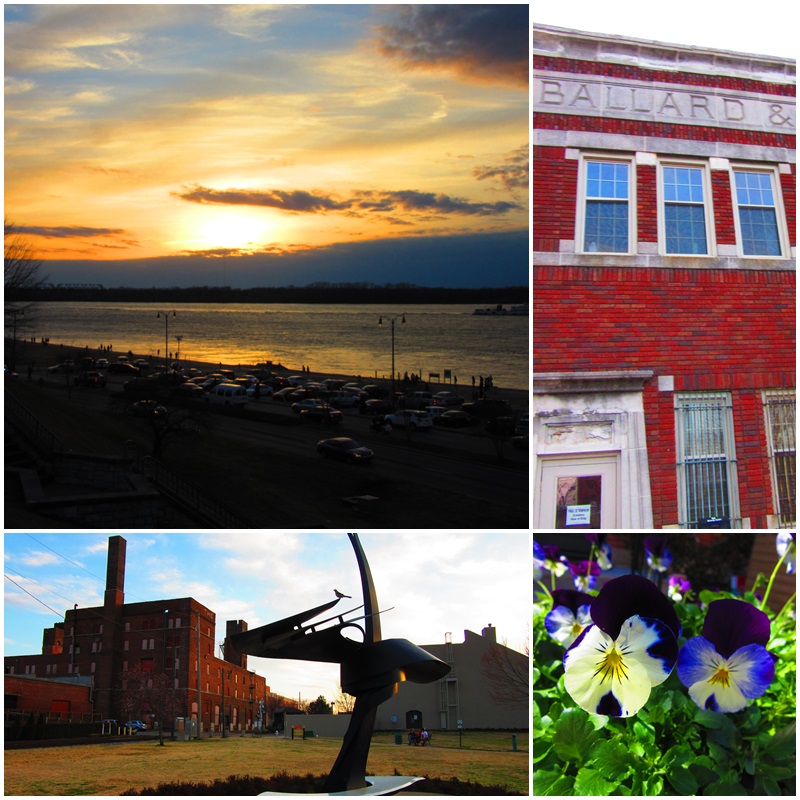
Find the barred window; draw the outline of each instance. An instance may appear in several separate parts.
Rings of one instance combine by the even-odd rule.
[[[763,394],[766,434],[773,492],[774,509],[779,518],[780,527],[794,527],[796,520],[796,482],[795,478],[796,456],[795,417],[796,396],[794,390],[767,390]]]
[[[678,480],[680,525],[685,528],[694,529],[739,527],[739,520],[731,399],[728,393],[679,393],[675,395],[676,427],[676,449]]]

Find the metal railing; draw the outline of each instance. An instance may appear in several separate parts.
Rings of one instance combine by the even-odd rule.
[[[779,519],[779,528],[793,528],[796,523],[796,427],[795,394],[794,390],[767,390],[763,396],[767,437],[775,510]]]
[[[40,447],[49,453],[63,453],[66,449],[62,441],[46,427],[20,400],[7,390],[5,390],[5,409],[7,414],[32,437]]]
[[[252,522],[209,495],[207,489],[194,483],[167,467],[151,456],[145,456],[141,458],[140,466],[142,474],[156,486],[161,493],[167,495],[180,505],[186,513],[213,528],[231,529],[240,528],[248,529],[258,527]]]

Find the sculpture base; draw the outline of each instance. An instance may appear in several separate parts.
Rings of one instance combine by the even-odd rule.
[[[392,795],[424,779],[420,777],[402,776],[369,776],[365,778],[368,785],[362,788],[339,792],[324,793],[308,793],[302,796],[378,796]],[[287,796],[292,793],[272,792],[267,791],[259,794],[258,796]]]

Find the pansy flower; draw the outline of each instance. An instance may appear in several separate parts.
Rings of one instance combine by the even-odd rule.
[[[591,542],[594,548],[595,556],[598,566],[603,570],[609,570],[613,568],[611,547],[605,541],[606,533],[593,532],[585,534],[588,541]]]
[[[665,681],[674,667],[678,654],[677,638],[680,633],[680,624],[672,603],[651,582],[637,575],[627,575],[610,581],[603,586],[591,606],[590,615],[594,623],[584,630],[564,654],[565,688],[576,703],[589,713],[613,716],[630,716],[637,713],[649,698],[652,687]]]
[[[644,538],[644,546],[648,566],[658,572],[666,572],[672,562],[672,557],[670,552],[666,546],[666,539],[661,537],[649,536]]]
[[[548,634],[566,647],[570,646],[584,629],[591,624],[590,607],[595,598],[590,595],[576,591],[564,589],[559,589],[552,593],[553,601],[553,609],[546,615],[544,623]]]
[[[545,559],[544,548],[534,540],[533,543],[533,579],[537,580],[542,576]]]
[[[700,708],[727,713],[732,713],[744,709],[749,699],[763,696],[774,677],[774,659],[765,648],[770,636],[770,623],[767,615],[747,602],[733,599],[715,600],[709,604],[701,635],[688,640],[680,651],[677,667],[678,676],[682,683],[689,688],[689,695]]]
[[[685,577],[678,575],[671,575],[668,581],[668,597],[675,602],[680,602],[684,599],[691,589],[690,583]]]
[[[776,548],[779,556],[784,557],[785,554],[784,562],[787,567],[787,573],[793,573],[795,570],[795,557],[796,553],[795,540],[795,533],[785,532],[781,532],[777,534],[776,544]]]
[[[576,564],[569,561],[569,570],[571,571],[576,589],[580,591],[587,591],[593,589],[596,583],[598,577],[601,573],[600,567],[593,561],[588,561],[584,560]]]
[[[568,563],[566,557],[561,555],[558,547],[554,545],[543,545],[544,557],[543,567],[557,578],[566,573],[568,569]]]

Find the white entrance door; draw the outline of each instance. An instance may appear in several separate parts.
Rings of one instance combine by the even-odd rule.
[[[618,513],[618,477],[619,461],[617,453],[587,456],[544,456],[539,458],[540,468],[537,490],[534,494],[534,523],[536,527],[548,529],[612,529],[617,527]]]

